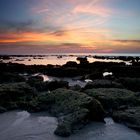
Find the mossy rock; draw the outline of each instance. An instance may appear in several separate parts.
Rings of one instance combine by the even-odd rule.
[[[31,87],[27,84],[23,82],[21,83],[14,83],[4,84],[0,84],[0,105],[4,107],[4,108],[11,109],[17,108],[22,105],[24,104],[28,104],[28,102],[32,100],[36,95],[37,97],[37,93],[35,89]]]
[[[140,90],[140,78],[119,78],[119,82],[123,84],[122,85],[126,88],[130,90],[139,92]]]
[[[92,82],[87,83],[85,87],[83,88],[86,89],[99,88],[123,88],[123,86],[119,83],[114,81],[108,80],[103,80],[99,79],[101,80],[95,80]]]
[[[114,111],[113,116],[114,121],[126,124],[127,126],[133,129],[139,130],[140,132],[140,107],[130,107],[132,108],[124,109],[125,110]]]
[[[100,101],[104,108],[107,109],[114,109],[118,108],[123,105],[135,106],[136,104],[136,106],[140,105],[140,101],[139,98],[137,98],[135,93],[129,90],[124,89],[112,88],[100,88],[96,89],[91,89],[85,90],[85,94],[86,93],[90,96],[95,98]]]
[[[88,109],[81,109],[77,111],[76,111],[73,113],[71,113],[60,118],[59,117],[58,124],[58,125],[54,133],[57,135],[65,137],[70,136],[73,131],[78,130],[84,125],[88,122],[89,118],[88,113],[89,115],[89,113]]]
[[[29,77],[27,83],[28,81],[28,84],[32,86],[36,84],[37,83],[43,82],[43,77],[38,75],[37,76],[33,76]]]
[[[4,72],[2,74],[1,72],[0,81],[1,85],[3,83],[8,83],[21,82],[25,82],[25,78],[22,76],[16,73]]]
[[[81,108],[85,108],[92,102],[92,98],[85,94],[80,92],[64,89],[57,89],[57,90],[50,92],[52,93],[49,93],[53,95],[55,99],[55,103],[52,108],[52,113],[55,114],[61,114],[65,115],[66,114],[71,113],[80,109]]]

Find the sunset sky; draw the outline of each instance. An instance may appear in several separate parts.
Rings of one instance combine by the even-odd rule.
[[[0,54],[30,54],[63,53],[95,53],[93,52],[102,53],[140,53],[140,0],[0,0]]]

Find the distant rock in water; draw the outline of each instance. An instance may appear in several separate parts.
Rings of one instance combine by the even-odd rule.
[[[80,63],[81,65],[90,63],[88,62],[87,57],[77,57],[77,59]]]

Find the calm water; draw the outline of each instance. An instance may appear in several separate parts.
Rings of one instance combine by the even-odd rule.
[[[122,125],[112,122],[114,121],[110,118],[105,118],[106,124],[102,123],[91,123],[77,133],[67,138],[62,138],[55,135],[53,133],[56,128],[57,124],[57,119],[53,117],[48,116],[46,113],[43,113],[31,114],[25,111],[11,111],[13,112],[9,112],[2,114],[0,114],[0,140],[140,140],[140,134],[135,131],[128,128]]]
[[[82,57],[87,56],[89,62],[101,61],[104,62],[124,62],[120,60],[107,60],[97,59],[93,58],[93,53],[92,55],[91,53],[89,54],[81,54],[83,53],[79,54],[53,54],[38,56],[32,56],[16,57],[11,57],[11,59],[7,60],[2,60],[7,63],[9,62],[22,64],[31,65],[35,65],[33,64],[40,65],[45,65],[49,64],[58,65],[62,65],[69,61],[76,61],[78,64],[78,61],[76,59],[77,57],[82,56]],[[140,56],[140,54],[109,54],[105,53],[107,54],[94,54],[94,55],[105,56]],[[0,61],[2,61],[1,59]]]

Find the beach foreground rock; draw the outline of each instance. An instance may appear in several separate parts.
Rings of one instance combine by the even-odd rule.
[[[42,95],[43,97],[41,100],[41,95],[39,101],[38,108],[43,109],[47,108],[49,105],[49,109],[50,113],[57,117],[58,117],[58,126],[56,130],[55,129],[55,134],[59,135],[60,136],[69,136],[72,132],[73,134],[74,129],[79,129],[79,126],[83,126],[83,124],[85,124],[90,120],[95,121],[99,121],[103,122],[105,116],[105,112],[100,102],[85,94],[81,92],[74,91],[62,88],[58,89],[46,94],[47,95]]]
[[[132,107],[124,110],[116,111],[113,113],[113,119],[117,122],[123,123],[129,127],[133,129],[138,130],[140,131],[140,107]]]
[[[29,101],[32,101],[35,96],[37,96],[36,90],[35,89],[31,87],[27,84],[23,82],[19,83],[14,83],[4,84],[0,84],[0,106],[8,110],[20,108],[21,109],[23,107],[27,108],[29,103],[31,102]]]

